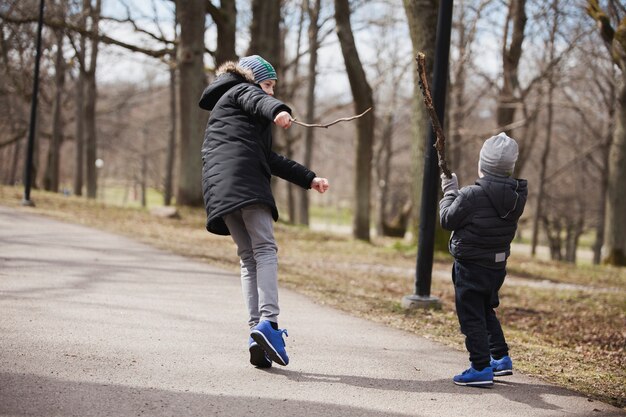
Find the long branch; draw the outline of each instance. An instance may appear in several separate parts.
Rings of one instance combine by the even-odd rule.
[[[425,71],[425,55],[421,52],[419,52],[416,58],[417,64],[417,69],[419,77],[419,83],[423,96],[424,103],[427,109],[436,137],[436,141],[433,146],[436,148],[438,156],[438,164],[443,173],[449,178],[451,178],[451,172],[448,168],[445,158],[445,136],[434,107],[432,98]]]
[[[340,122],[346,121],[350,121],[361,117],[370,111],[371,107],[362,113],[358,115],[338,119],[329,123],[323,124],[311,124],[297,121],[295,118],[291,118],[291,122],[301,126],[308,127],[327,128],[331,126]]]

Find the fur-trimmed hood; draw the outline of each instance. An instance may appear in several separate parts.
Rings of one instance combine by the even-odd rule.
[[[204,91],[199,102],[199,106],[204,110],[212,111],[218,101],[228,90],[237,85],[243,83],[248,83],[255,84],[254,77],[252,71],[238,66],[236,62],[228,61],[221,65],[217,70],[215,79]]]
[[[245,79],[246,81],[251,83],[255,83],[254,75],[250,69],[245,69],[237,65],[237,62],[231,61],[227,61],[218,67],[216,74],[216,78],[224,74],[229,73],[238,75]]]

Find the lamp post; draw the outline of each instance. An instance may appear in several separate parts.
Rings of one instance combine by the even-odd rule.
[[[34,73],[33,82],[33,91],[31,101],[31,109],[29,131],[25,165],[24,170],[24,183],[25,187],[22,205],[27,206],[35,206],[34,202],[30,198],[32,175],[33,159],[35,135],[37,108],[39,85],[39,79],[41,52],[41,45],[44,9],[44,0],[40,0],[38,25],[37,29],[36,52]]]
[[[437,153],[434,147],[436,136],[433,128],[430,124],[426,141],[419,230],[415,288],[415,294],[403,297],[402,304],[405,308],[440,308],[441,304],[438,298],[430,295],[434,249],[439,174]],[[439,0],[439,5],[435,56],[433,72],[433,98],[435,110],[442,126],[444,122],[444,113],[447,83],[450,41],[452,20],[453,0]]]

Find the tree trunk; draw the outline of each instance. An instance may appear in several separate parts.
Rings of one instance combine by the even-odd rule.
[[[97,91],[96,76],[97,57],[99,45],[97,36],[101,7],[101,0],[96,0],[95,6],[92,6],[90,0],[84,0],[84,10],[89,10],[89,14],[91,18],[91,31],[93,35],[90,40],[91,44],[91,50],[89,64],[85,72],[85,133],[86,167],[87,197],[94,200],[97,196],[97,171],[95,163],[97,158],[96,114]]]
[[[577,250],[579,239],[582,233],[582,219],[580,219],[576,222],[573,222],[568,225],[566,233],[566,242],[565,255],[564,260],[569,263],[575,264],[577,259]]]
[[[148,129],[144,128],[141,130],[142,138],[141,165],[140,177],[141,199],[141,207],[146,209],[147,205],[147,186],[148,156],[149,152],[148,151],[149,147],[148,134],[147,130]]]
[[[535,256],[538,242],[539,224],[542,215],[546,176],[548,160],[550,152],[552,137],[552,131],[554,114],[553,95],[555,87],[554,76],[554,67],[549,72],[547,79],[548,85],[547,102],[547,116],[546,137],[540,163],[540,169],[538,183],[538,189],[532,227],[533,227],[531,243],[531,255]],[[552,5],[553,19],[553,24],[550,31],[549,50],[549,62],[554,61],[555,51],[555,42],[558,25],[558,0],[555,0]]]
[[[454,82],[451,86],[451,94],[453,98],[453,111],[450,119],[452,127],[450,138],[450,143],[446,143],[446,145],[449,157],[447,163],[451,166],[455,167],[456,172],[464,172],[462,164],[461,151],[462,132],[465,122],[466,102],[465,98],[466,80],[466,64],[463,60],[467,53],[466,49],[467,47],[465,37],[465,26],[462,21],[458,30],[459,46],[458,44],[460,61],[455,71]]]
[[[395,105],[388,113],[384,116],[384,124],[382,129],[380,145],[377,157],[377,173],[379,192],[378,216],[377,227],[377,233],[380,237],[386,235],[385,231],[387,207],[387,203],[389,200],[390,176],[391,166],[392,146],[394,119],[394,115]]]
[[[59,192],[60,149],[63,141],[63,128],[62,111],[63,103],[62,101],[65,84],[65,62],[63,54],[63,47],[64,35],[62,30],[56,30],[55,34],[57,41],[57,50],[55,62],[55,92],[52,112],[53,116],[52,125],[52,135],[49,146],[47,164],[44,176],[44,189],[48,191]]]
[[[622,70],[623,85],[618,98],[619,103],[616,127],[609,153],[607,195],[605,217],[605,236],[603,254],[604,252],[603,263],[622,266],[626,265],[626,214],[626,194],[624,190],[624,180],[626,176],[626,66]]]
[[[617,98],[618,106],[615,129],[609,150],[608,165],[608,175],[606,199],[603,257],[603,263],[620,266],[626,265],[626,214],[626,195],[623,191],[623,181],[626,176],[626,40],[624,36],[623,19],[620,23],[619,18],[613,19],[617,22],[617,30],[611,27],[611,17],[615,18],[617,15],[607,15],[599,6],[598,0],[588,0],[587,12],[596,22],[601,36],[613,61],[620,68],[622,79],[622,86]],[[617,12],[614,8],[610,12]]]
[[[541,219],[544,226],[545,233],[548,240],[548,244],[550,252],[550,256],[552,260],[561,261],[563,257],[562,254],[562,239],[561,235],[563,226],[562,225],[561,218],[553,218],[552,216],[544,215]]]
[[[95,163],[97,158],[96,116],[95,111],[97,96],[97,88],[95,75],[95,71],[89,71],[86,75],[86,87],[85,92],[86,97],[85,112],[85,133],[86,169],[87,197],[95,200],[97,192],[97,172]]]
[[[169,88],[169,101],[170,115],[169,113],[170,125],[169,136],[167,148],[164,187],[164,205],[169,207],[172,203],[174,182],[174,172],[176,156],[177,132],[177,110],[176,89],[177,73],[176,48],[175,46],[169,58],[169,73],[170,77]],[[178,23],[175,12],[174,17],[174,34],[176,39],[178,39],[178,35],[177,31]]]
[[[373,139],[375,123],[374,111],[371,111],[357,120],[357,132],[355,186],[355,202],[353,234],[356,239],[370,241],[370,203],[373,149]],[[368,108],[373,107],[373,97],[372,90],[367,80],[355,43],[350,20],[350,10],[348,0],[335,0],[335,18],[337,25],[337,32],[355,105],[355,111],[359,114],[363,112]]]
[[[173,183],[174,163],[176,156],[176,143],[177,123],[176,100],[176,71],[175,62],[170,62],[170,82],[169,86],[170,104],[170,129],[167,149],[165,173],[164,190],[164,205],[167,206],[171,205],[172,195],[173,197]]]
[[[295,186],[292,182],[287,182],[287,207],[289,220],[288,220],[290,224],[295,224],[296,222]],[[289,130],[285,131],[285,138],[286,138],[284,150],[286,157],[293,160],[293,144],[295,140],[292,133],[289,128]]]
[[[306,106],[306,120],[311,121],[315,120],[315,91],[317,75],[317,64],[319,44],[319,26],[318,22],[321,5],[321,0],[313,0],[314,3],[312,7],[308,1],[307,6],[309,19],[308,38],[309,51],[308,76]],[[303,162],[305,166],[311,167],[313,158],[313,148],[315,129],[306,129],[305,134],[305,150]],[[309,192],[306,190],[300,190],[300,204],[299,223],[305,225],[309,226]]]
[[[296,41],[295,56],[290,67],[292,68],[291,83],[281,90],[281,97],[285,97],[283,101],[291,103],[294,99],[295,95],[300,83],[300,78],[299,74],[300,66],[302,40],[303,25],[305,13],[305,9],[308,10],[308,0],[302,2],[299,12]],[[287,181],[287,205],[289,220],[290,224],[295,224],[299,222],[296,211],[296,194],[301,188]],[[301,131],[296,136],[293,129],[277,130],[282,134],[277,137],[284,138],[284,148],[285,156],[290,159],[294,160],[294,145],[301,137]],[[283,52],[281,65],[286,73],[288,68],[285,61],[286,57]],[[280,43],[284,45],[284,39],[285,33],[283,33],[283,38]]]
[[[281,15],[281,0],[252,0],[252,10],[253,16],[250,27],[251,37],[247,55],[251,55],[256,54],[260,55],[274,66],[278,67],[278,65],[281,61],[281,41],[280,27]],[[281,73],[280,68],[276,68],[279,73]]]
[[[508,14],[506,20],[503,41],[502,57],[503,59],[503,84],[498,96],[497,118],[497,122],[507,135],[512,136],[512,130],[509,126],[514,120],[518,100],[515,95],[516,92],[519,88],[518,71],[520,59],[522,54],[522,45],[524,38],[524,32],[527,19],[525,11],[525,6],[526,0],[510,0]],[[508,34],[511,28],[512,33]]]
[[[212,6],[211,2],[208,2],[209,6],[208,10],[217,27],[217,46],[215,54],[215,68],[227,61],[233,61],[237,59],[235,48],[236,38],[236,26],[237,12],[235,0],[221,0],[219,9]]]
[[[16,185],[19,162],[21,153],[21,142],[26,136],[26,128],[22,129],[24,133],[18,132],[17,125],[17,121],[20,117],[17,115],[19,107],[14,104],[15,100],[9,95],[7,95],[8,103],[7,113],[11,122],[10,131],[14,139],[11,148],[10,143],[3,143],[0,149],[5,148],[6,161],[10,161],[10,165],[5,173],[5,182],[10,185]],[[4,31],[0,30],[0,49],[4,66],[4,75],[6,79],[10,79],[10,65],[9,50]]]
[[[21,141],[19,140],[14,143],[14,150],[13,154],[11,167],[9,175],[9,185],[15,185],[17,180],[17,176],[19,161],[21,154]]]
[[[438,18],[439,0],[403,0],[411,37],[414,59],[420,51],[426,55],[426,72],[429,78],[432,79],[436,40],[436,30]],[[413,192],[412,201],[412,222],[411,227],[414,241],[417,242],[419,221],[419,211],[421,206],[422,188],[422,181],[424,166],[424,139],[429,131],[429,122],[427,113],[423,105],[422,97],[418,82],[419,78],[415,61],[413,75],[414,82],[413,97],[413,114],[412,121],[413,139],[411,143],[412,147],[412,158],[414,162],[412,175],[413,183],[412,188]]]
[[[177,54],[179,67],[178,105],[179,157],[179,168],[177,198],[177,204],[182,205],[199,206],[203,204],[203,200],[201,188],[201,172],[202,168],[200,154],[206,117],[201,111],[197,103],[205,84],[204,63],[203,65],[205,20],[205,5],[203,0],[176,0],[176,12],[181,31]]]
[[[76,112],[75,162],[73,184],[74,194],[78,196],[82,196],[84,180],[85,164],[85,124],[84,126],[85,114],[84,102],[85,96],[85,58],[86,38],[83,34],[78,34],[79,42],[79,48],[76,53],[79,63],[79,70],[76,83]],[[79,24],[81,28],[86,29],[86,10],[82,9],[82,17]]]
[[[602,167],[600,175],[600,181],[598,185],[600,190],[600,198],[598,212],[600,213],[596,228],[596,236],[593,248],[593,264],[600,264],[602,260],[602,248],[604,244],[605,237],[604,233],[605,233],[607,194],[609,173],[608,171],[609,163],[609,147],[612,140],[612,134],[614,131],[615,117],[616,107],[609,107],[609,128],[607,131],[607,138],[602,142],[607,145],[602,145]]]
[[[73,183],[74,194],[78,196],[82,196],[82,191],[84,179],[85,158],[84,141],[85,143],[84,132],[84,97],[85,89],[84,82],[85,78],[84,71],[80,70],[77,76],[76,87],[76,121],[75,154],[74,180]],[[84,48],[85,44],[84,37],[81,35],[81,52],[84,58]]]

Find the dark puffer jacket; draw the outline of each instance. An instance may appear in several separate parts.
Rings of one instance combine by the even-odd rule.
[[[202,176],[203,194],[207,216],[206,228],[210,232],[221,235],[228,235],[229,231],[221,217],[247,205],[262,203],[268,205],[271,209],[274,220],[278,220],[278,211],[271,191],[270,180],[272,174],[294,183],[306,189],[310,188],[315,173],[301,165],[272,151],[272,137],[271,130],[275,116],[282,111],[292,112],[288,106],[264,92],[258,85],[254,84],[252,75],[231,62],[223,65],[217,72],[217,77],[205,90],[199,103],[200,108],[211,111],[206,130],[202,151],[203,169]]]
[[[510,254],[510,245],[515,235],[518,220],[523,212],[528,193],[526,180],[491,176],[485,176],[475,181],[475,185],[464,187],[456,193],[449,193],[440,200],[440,219],[442,228],[453,231],[449,244],[450,253],[458,260],[476,263],[489,268],[505,268],[506,260]]]

